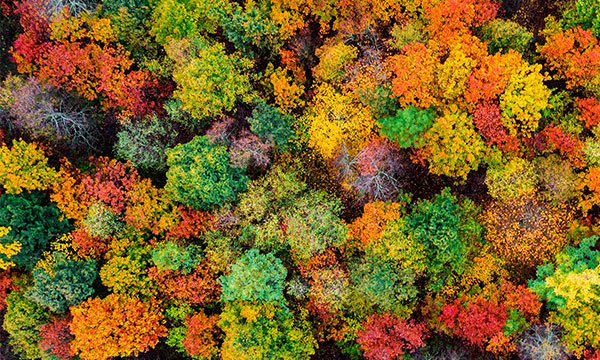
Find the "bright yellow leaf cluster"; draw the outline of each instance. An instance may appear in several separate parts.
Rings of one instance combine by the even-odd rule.
[[[7,194],[20,194],[24,190],[28,191],[35,190],[45,190],[51,186],[57,179],[57,172],[48,165],[48,160],[42,150],[34,143],[27,143],[22,140],[14,140],[12,148],[5,146],[0,147],[0,183],[5,189]]]

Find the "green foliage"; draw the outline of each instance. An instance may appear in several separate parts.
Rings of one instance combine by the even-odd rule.
[[[202,121],[222,115],[224,111],[232,111],[238,99],[249,100],[251,88],[247,71],[252,67],[252,62],[246,58],[236,54],[227,55],[224,44],[216,42],[212,44],[204,40],[192,39],[192,44],[189,45],[189,55],[183,57],[173,54],[175,50],[180,51],[181,44],[174,44],[175,49],[168,51],[171,57],[177,64],[173,72],[173,79],[178,86],[173,96],[181,102],[183,110],[188,112],[194,118]]]
[[[394,49],[399,51],[406,45],[412,42],[420,42],[424,43],[427,41],[427,37],[422,22],[413,20],[406,23],[401,26],[398,24],[394,24],[391,31],[391,38],[389,42],[390,47]]]
[[[600,4],[595,0],[576,0],[573,6],[569,7],[563,14],[563,22],[566,28],[580,26],[585,29],[590,29],[596,37],[600,37]]]
[[[200,249],[194,245],[182,246],[177,245],[175,242],[169,241],[167,242],[158,244],[151,252],[152,257],[152,261],[160,270],[172,270],[176,271],[181,270],[181,272],[185,274],[189,273],[192,269],[198,265],[201,260],[201,256]]]
[[[0,196],[0,226],[12,228],[8,234],[0,239],[0,243],[7,245],[16,241],[21,242],[22,248],[18,254],[9,259],[13,262],[27,269],[32,269],[51,240],[69,231],[72,226],[65,220],[60,220],[60,211],[52,204],[46,204],[43,193],[33,192],[19,196],[9,195]],[[8,260],[4,254],[0,254],[4,261]]]
[[[233,264],[230,275],[221,276],[219,280],[222,287],[222,291],[221,300],[225,302],[233,302],[237,300],[248,301],[257,301],[261,303],[276,303],[280,305],[285,305],[285,300],[283,293],[287,272],[280,260],[272,254],[260,254],[257,249],[252,249],[247,252]]]
[[[475,220],[477,209],[469,199],[460,204],[455,196],[454,197],[447,188],[430,201],[421,201],[416,204],[414,209],[407,219],[407,223],[413,238],[425,244],[428,262],[427,273],[429,277],[429,286],[435,291],[446,285],[451,284],[454,274],[461,274],[464,270],[467,263],[467,256],[475,239],[478,239],[482,232],[482,228]]]
[[[377,121],[381,126],[380,133],[391,141],[395,142],[402,148],[406,148],[414,146],[421,146],[423,141],[422,136],[432,125],[436,113],[431,109],[424,110],[411,106],[405,109],[399,110],[395,117],[381,119]]]
[[[109,236],[116,235],[123,229],[123,223],[120,221],[119,216],[106,206],[101,203],[93,203],[88,210],[88,216],[81,223],[89,235],[104,238]]]
[[[155,7],[152,15],[153,25],[151,32],[156,38],[157,42],[164,45],[170,41],[198,35],[205,33],[215,33],[219,25],[227,15],[231,13],[231,3],[227,0],[153,0]]]
[[[6,301],[8,307],[4,316],[3,324],[3,328],[9,335],[9,341],[15,353],[19,354],[22,359],[39,359],[42,355],[38,344],[41,339],[39,327],[46,324],[49,319],[48,313],[34,302],[26,298],[23,293],[14,291],[7,296]]]
[[[122,159],[131,161],[137,168],[143,171],[162,171],[166,170],[166,152],[168,148],[174,146],[178,133],[172,126],[169,119],[161,119],[155,115],[144,120],[126,122],[123,126],[121,131],[117,135],[118,139],[114,146],[114,150],[117,156]]]
[[[279,36],[279,28],[269,15],[268,3],[260,1],[256,2],[251,0],[245,3],[244,8],[236,4],[234,8],[232,16],[225,18],[222,23],[225,35],[236,47],[243,55],[251,57],[259,56],[268,57],[277,53],[281,44],[281,39]]]
[[[57,260],[51,267],[52,274],[40,268],[33,270],[34,285],[26,291],[25,296],[31,300],[35,301],[38,305],[49,308],[52,312],[62,314],[67,312],[69,307],[78,305],[94,293],[92,285],[98,274],[96,268],[96,260],[80,261],[67,259],[64,253],[55,252],[53,257]]]
[[[339,218],[342,209],[340,201],[330,200],[323,193],[315,192],[309,192],[308,194],[300,198],[295,202],[293,207],[285,212],[287,219],[286,223],[287,227],[284,237],[287,244],[291,247],[293,254],[303,260],[307,260],[322,251],[331,246],[341,247],[346,241],[347,228]]]
[[[292,127],[293,118],[289,115],[284,113],[278,108],[270,105],[265,102],[260,102],[255,108],[252,113],[252,116],[248,120],[252,132],[264,140],[273,142],[282,150],[287,150],[290,146],[296,135]]]
[[[498,52],[506,53],[511,49],[523,54],[527,50],[533,39],[533,34],[524,27],[513,21],[500,19],[497,19],[487,24],[486,24],[482,30],[482,39],[488,43],[488,47],[491,54],[494,54]]]
[[[366,305],[368,304],[363,311],[371,312],[374,304],[380,311],[393,313],[404,318],[408,317],[412,311],[413,303],[416,299],[417,293],[417,288],[415,282],[416,278],[414,270],[408,269],[402,269],[398,262],[382,259],[378,257],[367,256],[359,263],[351,266],[351,275],[354,286],[358,295]]]
[[[228,201],[234,201],[237,197],[237,193],[246,189],[246,183],[248,179],[243,173],[242,169],[232,167],[229,162],[229,154],[224,146],[212,144],[207,136],[197,136],[192,140],[185,144],[178,145],[167,152],[167,163],[169,167],[165,189],[170,193],[173,200],[198,209],[209,210]]]
[[[226,360],[308,360],[315,351],[316,342],[311,333],[309,323],[305,320],[296,320],[290,312],[285,309],[271,305],[257,305],[240,302],[236,302],[225,305],[219,325],[225,333],[225,339],[221,351],[221,359]]]

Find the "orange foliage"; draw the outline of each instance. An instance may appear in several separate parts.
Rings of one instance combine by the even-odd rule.
[[[119,356],[135,356],[155,346],[158,342],[159,337],[166,335],[166,329],[163,323],[163,317],[155,304],[145,304],[138,299],[130,298],[124,295],[110,294],[105,299],[91,298],[76,307],[71,308],[73,318],[70,328],[73,335],[72,350],[85,360],[105,360]]]
[[[595,98],[584,98],[582,99],[577,99],[577,106],[579,110],[580,114],[578,118],[585,124],[586,128],[590,129],[596,126],[600,121],[600,102]]]
[[[497,100],[498,96],[504,92],[509,82],[511,74],[514,72],[516,67],[523,62],[520,55],[512,50],[505,54],[499,53],[482,58],[480,67],[473,71],[469,78],[465,96],[467,103],[472,109],[484,103],[490,103]]]
[[[193,304],[206,304],[217,300],[220,292],[220,286],[217,281],[217,275],[207,262],[203,262],[188,274],[184,274],[179,271],[167,270],[161,270],[155,267],[148,269],[148,276],[159,284],[159,289],[167,298],[176,299]]]
[[[349,228],[349,240],[348,245],[363,250],[371,243],[377,241],[381,236],[388,222],[398,219],[401,215],[400,203],[392,203],[377,201],[368,203],[364,206],[363,215],[359,218],[355,219]]]
[[[192,356],[201,356],[202,358],[211,359],[219,350],[218,338],[220,330],[218,326],[219,319],[219,315],[213,315],[207,316],[201,311],[186,319],[186,324],[187,330],[184,338],[182,344],[185,350]]]
[[[535,198],[527,197],[509,201],[491,201],[482,214],[481,222],[487,229],[486,239],[491,245],[494,251],[509,265],[531,269],[554,257],[567,243],[566,233],[573,220],[573,213],[565,204],[553,205],[543,202]]]
[[[580,27],[576,27],[547,36],[546,44],[538,49],[540,53],[546,60],[552,69],[557,71],[567,82],[567,88],[573,89],[578,86],[586,86],[597,75],[600,70],[600,45],[597,39],[590,30],[584,30]]]
[[[424,43],[414,42],[404,46],[400,55],[396,55],[390,58],[388,65],[394,76],[392,80],[392,91],[399,99],[400,104],[404,107],[411,105],[423,108],[427,108],[437,102],[434,96],[435,66],[440,62],[437,57]]]

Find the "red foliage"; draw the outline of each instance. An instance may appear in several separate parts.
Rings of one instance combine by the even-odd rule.
[[[178,210],[181,218],[178,224],[170,229],[166,237],[171,237],[179,239],[186,239],[198,237],[200,234],[213,228],[214,217],[210,213],[180,206]]]
[[[148,270],[148,275],[160,285],[160,289],[167,298],[176,299],[193,304],[205,304],[217,300],[220,292],[220,286],[217,281],[217,276],[208,263],[204,262],[187,274],[184,274],[179,271],[167,270],[163,270],[153,267]]]
[[[20,16],[20,23],[23,28],[24,32],[18,36],[13,45],[12,54],[14,61],[16,62],[18,71],[22,73],[30,73],[34,71],[35,65],[50,46],[49,40],[50,32],[48,21],[42,14],[43,0],[25,0],[16,6],[15,13]]]
[[[584,122],[586,128],[590,129],[596,126],[600,120],[600,103],[597,99],[592,97],[592,98],[577,99],[577,106],[580,112],[579,119]]]
[[[129,162],[124,163],[104,157],[95,159],[91,157],[90,161],[94,167],[93,171],[81,180],[81,196],[82,200],[88,203],[99,201],[103,203],[108,207],[118,214],[125,210],[126,200],[128,194],[140,180],[140,178],[134,166]]]
[[[575,167],[583,166],[585,164],[582,151],[583,145],[579,139],[573,136],[567,134],[558,126],[551,124],[550,123],[540,134],[545,141],[545,151],[551,151],[558,150],[560,154],[569,159]]]
[[[474,26],[479,26],[495,18],[498,10],[500,6],[498,2],[491,0],[444,0],[440,1],[432,0],[423,0],[424,13],[428,23],[427,31],[439,40],[446,41],[451,37],[469,32],[470,28]]]
[[[600,360],[600,350],[590,350],[586,349],[583,353],[583,359],[586,360]]]
[[[210,359],[213,355],[217,353],[219,348],[217,339],[220,331],[218,325],[219,319],[219,315],[214,315],[206,316],[203,312],[199,312],[188,318],[186,321],[187,330],[182,343],[189,355],[194,356],[200,356],[203,358]]]
[[[508,309],[517,309],[520,313],[524,315],[527,320],[532,323],[537,323],[539,320],[539,315],[542,304],[536,294],[532,292],[529,288],[523,285],[516,285],[509,282],[503,283],[499,292],[498,296],[504,296],[504,303]]]
[[[505,152],[518,152],[519,148],[519,142],[517,138],[509,134],[508,130],[503,125],[501,121],[501,115],[499,106],[494,103],[485,103],[479,106],[478,106],[473,115],[473,122],[486,141],[486,142],[497,145],[499,149]]]
[[[403,159],[397,146],[383,138],[375,138],[368,142],[355,157],[356,167],[358,171],[358,175],[350,184],[361,193],[365,199],[382,200],[391,200],[396,197],[401,184],[400,181],[404,166],[402,160]]]
[[[72,242],[75,249],[80,256],[86,257],[99,258],[103,256],[109,250],[110,238],[105,238],[95,237],[90,235],[81,227],[77,228],[71,233],[72,237]]]
[[[503,328],[508,318],[505,304],[497,304],[479,297],[463,306],[465,299],[463,298],[454,301],[454,302],[443,307],[439,320],[445,324],[455,335],[469,342],[470,344],[478,346],[483,349],[491,339],[503,333]]]
[[[9,292],[17,289],[13,282],[13,272],[5,270],[0,272],[0,312],[6,309],[7,305],[5,300]]]
[[[513,52],[508,52],[507,54],[497,53],[491,56],[484,57],[479,68],[475,69],[468,79],[468,86],[464,96],[468,105],[474,108],[486,103],[491,103],[497,100],[498,96],[503,93],[507,85],[514,67],[519,65],[522,62],[520,54]]]
[[[49,354],[51,354],[62,360],[69,360],[75,355],[71,349],[70,344],[73,338],[70,331],[71,316],[65,318],[57,319],[50,323],[40,327],[40,335],[42,339],[40,342],[40,346],[41,350]]]
[[[369,316],[363,324],[364,329],[357,333],[357,341],[361,346],[364,351],[364,357],[370,360],[393,360],[398,358],[406,352],[411,352],[425,345],[424,341],[428,335],[425,325],[421,323],[417,324],[412,321],[404,320],[387,313],[381,314],[376,314]]]

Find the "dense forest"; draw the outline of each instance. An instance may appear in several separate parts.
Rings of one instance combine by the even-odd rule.
[[[85,360],[317,360],[600,359],[600,0],[0,0],[0,359]]]

